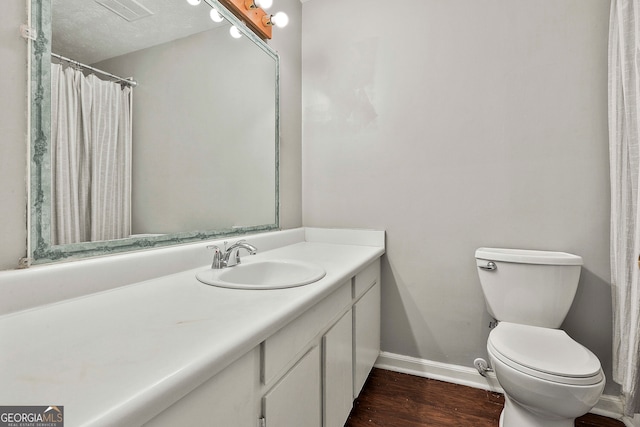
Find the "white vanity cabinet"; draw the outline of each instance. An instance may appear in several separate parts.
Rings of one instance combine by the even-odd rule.
[[[263,386],[266,391],[263,400],[263,426],[268,427],[296,427],[303,426],[340,427],[344,425],[352,408],[353,401],[359,393],[379,353],[380,347],[380,261],[376,260],[318,304],[294,320],[263,343]],[[317,371],[313,373],[307,370],[314,364]],[[320,383],[316,386],[315,382],[319,377]],[[316,354],[318,350],[320,354],[320,360]]]
[[[335,370],[336,365],[346,365],[348,369],[347,376],[352,378],[352,356],[351,319],[349,315],[352,303],[351,279],[342,285],[330,295],[271,336],[263,344],[263,372],[262,379],[265,392],[262,404],[264,423],[265,427],[323,427],[324,393],[328,384],[335,384],[338,379],[333,377],[343,372],[344,366]],[[327,382],[327,368],[338,372],[332,372],[331,379]],[[345,346],[348,350],[348,364],[344,361]],[[343,396],[351,403],[351,394]],[[345,333],[345,324],[348,329]]]
[[[379,353],[380,335],[380,261],[376,260],[340,286],[328,296],[273,334],[254,349],[146,424],[147,427],[182,426],[268,427],[340,427],[344,425],[352,408],[353,401],[359,393]]]
[[[211,260],[205,246],[225,244],[223,239],[97,258],[0,273],[0,287],[13,299],[0,308],[0,342],[15,343],[6,349],[0,374],[0,399],[8,405],[55,400],[71,410],[65,412],[66,424],[75,426],[218,427],[342,427],[379,352],[380,314],[380,259],[385,253],[385,232],[380,230],[299,228],[244,236],[262,251],[242,261],[248,264],[311,263],[323,268],[327,275],[313,283],[289,289],[241,290],[206,285],[196,278]],[[49,341],[29,339],[42,331],[42,318],[55,333],[56,346],[49,346]],[[278,271],[280,279],[293,269],[292,265]],[[87,277],[103,278],[88,286]],[[39,387],[23,380],[32,377]],[[117,322],[113,317],[113,307],[117,307]],[[118,278],[106,274],[117,270]],[[42,354],[47,354],[47,363],[43,363]],[[92,339],[99,330],[100,340]]]

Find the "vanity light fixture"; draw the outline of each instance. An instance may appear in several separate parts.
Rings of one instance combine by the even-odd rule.
[[[246,24],[246,26],[262,39],[272,39],[272,28],[276,26],[281,28],[288,24],[289,19],[284,12],[280,12],[273,14],[269,14],[263,10],[271,6],[274,0],[217,0],[239,19]]]
[[[279,28],[283,28],[288,24],[289,20],[288,15],[283,12],[278,12],[274,15],[265,15],[262,19],[263,25],[268,26],[275,26]]]
[[[229,32],[232,37],[236,39],[238,39],[242,37],[242,33],[240,31],[236,26],[232,25],[229,29]]]
[[[274,0],[218,0],[260,37],[264,39],[271,39],[272,27],[275,26],[281,28],[285,27],[289,21],[288,16],[283,12],[279,12],[273,15],[267,13],[263,10],[272,6]],[[217,23],[222,22],[224,19],[216,8],[212,6],[210,13],[210,18]],[[240,30],[233,25],[229,31],[234,38],[239,38],[243,35]],[[189,4],[196,6],[200,4],[202,0],[186,0]]]
[[[247,9],[255,9],[260,8],[265,10],[271,7],[273,3],[273,0],[245,0],[244,2],[246,10]]]
[[[224,19],[220,14],[217,9],[213,8],[210,11],[210,17],[213,22],[219,23],[223,21]]]

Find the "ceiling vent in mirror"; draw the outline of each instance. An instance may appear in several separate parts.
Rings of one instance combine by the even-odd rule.
[[[151,11],[141,4],[134,0],[94,0],[98,3],[124,19],[130,22],[134,21],[153,15]]]

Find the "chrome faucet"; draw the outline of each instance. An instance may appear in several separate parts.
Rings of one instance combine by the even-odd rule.
[[[208,249],[213,249],[215,251],[211,268],[214,269],[218,269],[235,266],[241,264],[241,259],[239,253],[240,249],[245,249],[251,255],[255,255],[257,252],[257,248],[244,240],[239,240],[227,248],[227,241],[224,242],[224,251],[221,251],[219,247],[214,245],[207,246]],[[234,252],[236,253],[232,256]]]

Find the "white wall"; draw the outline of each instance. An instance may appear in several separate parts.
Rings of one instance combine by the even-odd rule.
[[[609,212],[607,125],[607,41],[609,1],[597,0],[429,0],[393,3],[381,0],[312,0],[303,4],[303,221],[306,226],[382,228],[387,230],[387,257],[383,265],[382,350],[445,363],[471,366],[474,357],[484,356],[489,321],[474,264],[474,249],[484,246],[561,250],[580,254],[585,261],[577,297],[564,326],[570,335],[594,351],[602,361],[607,376],[611,378],[611,308],[608,240]],[[605,392],[617,395],[617,386],[610,382]]]
[[[28,1],[17,0],[0,2],[0,54],[2,58],[2,72],[0,76],[0,111],[2,115],[0,128],[0,270],[16,268],[19,258],[26,256],[27,229],[26,220],[27,193],[26,188],[27,140],[27,42],[19,35],[19,26],[27,21],[26,5]],[[288,230],[302,225],[301,200],[301,115],[300,111],[301,77],[300,57],[301,53],[301,6],[299,0],[278,0],[276,5],[279,10],[284,10],[291,18],[291,24],[284,29],[275,30],[273,39],[269,43],[281,54],[281,134],[280,171],[281,175],[280,202],[281,227]]]
[[[0,55],[2,63],[2,71],[0,75],[0,111],[2,115],[0,122],[0,225],[1,229],[0,238],[0,269],[16,268],[19,258],[26,256],[26,196],[27,133],[27,42],[20,36],[19,25],[27,22],[26,1],[11,1],[0,4]]]

